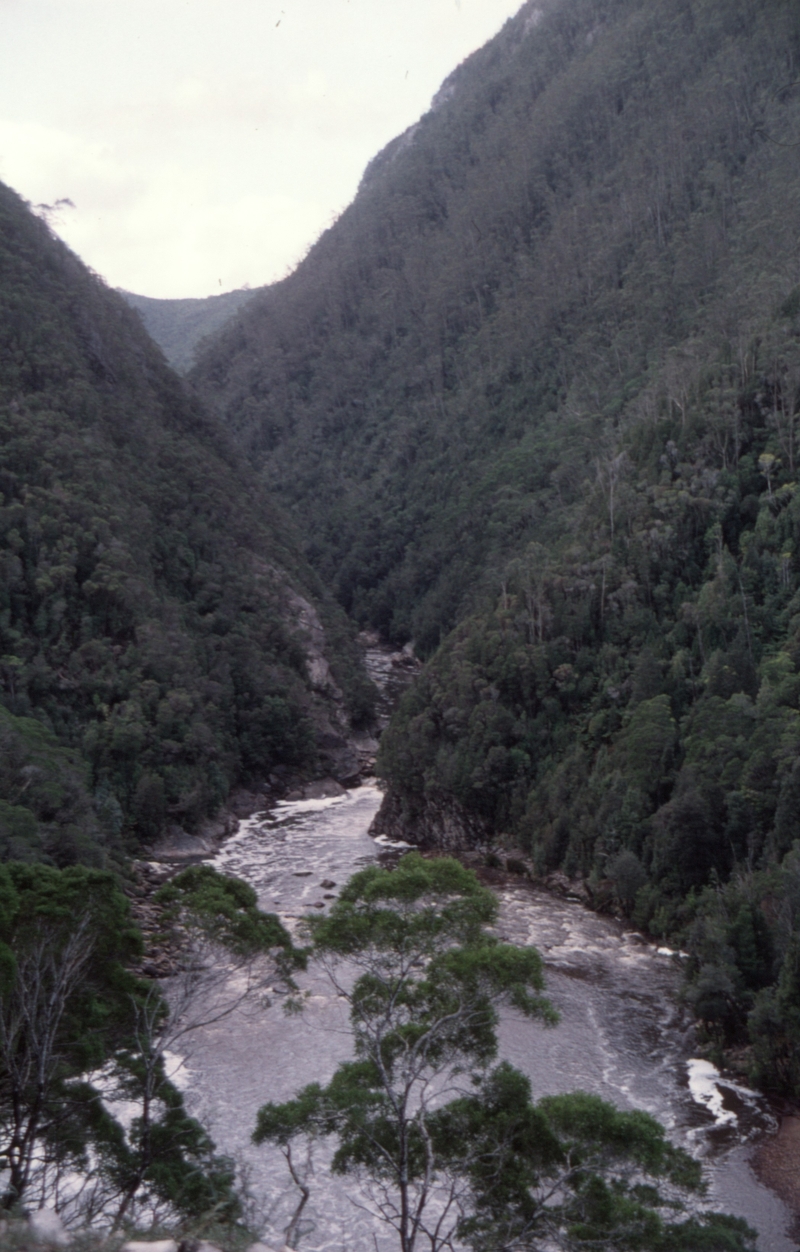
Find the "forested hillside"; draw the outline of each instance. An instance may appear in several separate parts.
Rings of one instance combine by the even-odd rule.
[[[428,115],[371,163],[354,203],[289,279],[263,292],[204,352],[193,375],[280,500],[304,520],[309,558],[352,615],[399,643],[411,638],[430,662],[382,741],[381,767],[390,787],[380,823],[395,835],[439,843],[503,841],[530,854],[538,868],[585,876],[600,903],[620,908],[655,934],[678,936],[691,947],[694,1007],[721,1039],[745,1038],[748,1019],[761,1079],[789,1089],[800,1080],[800,941],[800,498],[796,489],[800,398],[800,9],[787,0],[561,0],[529,5],[445,84]]]
[[[154,839],[171,823],[192,830],[221,804],[235,784],[318,769],[320,743],[331,744],[341,726],[336,682],[348,688],[354,708],[362,688],[342,611],[327,603],[317,580],[299,555],[292,530],[197,400],[191,400],[126,303],[87,271],[9,189],[0,185],[0,859],[103,863]],[[327,671],[320,613],[328,626],[328,653],[336,678]]]
[[[203,340],[220,330],[252,298],[253,292],[249,289],[240,289],[204,298],[163,299],[147,297],[124,291],[119,291],[127,303],[139,313],[149,334],[162,349],[170,364],[181,373],[187,371],[194,362],[196,350]]]
[[[371,163],[357,199],[290,278],[257,294],[249,308],[203,355],[196,377],[310,535],[309,555],[354,616],[429,653],[482,590],[492,597],[499,590],[503,561],[529,539],[561,539],[570,512],[604,476],[595,462],[615,460],[619,426],[665,390],[676,414],[707,358],[735,361],[794,285],[787,265],[796,239],[797,166],[790,156],[800,102],[793,56],[795,6],[783,0],[670,4],[650,0],[559,0],[545,16],[530,4],[445,84],[432,111]]]

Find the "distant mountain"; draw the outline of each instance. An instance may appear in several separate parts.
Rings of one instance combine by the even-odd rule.
[[[193,830],[224,801],[232,787],[349,768],[342,687],[352,709],[365,708],[354,646],[343,618],[299,553],[295,534],[218,425],[167,366],[136,315],[33,216],[15,192],[0,188],[0,858],[101,861],[154,839],[170,824]]]
[[[249,289],[242,289],[203,298],[159,299],[133,294],[120,289],[119,293],[131,307],[139,312],[149,334],[162,349],[170,364],[180,373],[186,373],[194,362],[197,348],[205,339],[221,329],[240,309],[244,308],[255,293]]]
[[[534,0],[449,78],[429,113],[371,162],[355,201],[288,279],[265,290],[201,352],[192,379],[307,536],[307,556],[353,617],[431,658],[382,739],[380,766],[389,785],[378,828],[414,842],[507,846],[515,866],[582,877],[595,902],[690,946],[694,1005],[716,1041],[751,1038],[760,1079],[796,1090],[800,1080],[797,972],[800,961],[800,452],[800,6],[789,0]]]

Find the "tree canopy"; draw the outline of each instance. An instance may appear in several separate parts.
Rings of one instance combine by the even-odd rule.
[[[131,920],[129,903],[112,873],[75,865],[62,870],[43,864],[11,862],[0,866],[0,1156],[6,1172],[0,1208],[16,1208],[32,1193],[75,1206],[88,1226],[95,1220],[116,1227],[139,1216],[234,1221],[241,1211],[233,1163],[218,1154],[205,1128],[187,1113],[168,1059],[200,1024],[223,1020],[245,995],[292,973],[304,960],[277,919],[258,910],[252,888],[202,865],[184,872],[164,891],[164,924],[181,929],[173,939],[185,968],[173,976],[169,993],[130,972],[142,955],[142,938]],[[233,993],[222,986],[231,975],[236,985]]]
[[[507,1005],[550,1026],[558,1017],[543,995],[542,961],[537,950],[503,944],[489,930],[497,915],[497,899],[455,860],[409,853],[394,870],[372,867],[352,877],[328,916],[310,921],[314,958],[323,962],[336,989],[349,1003],[355,1059],[341,1064],[328,1084],[311,1083],[289,1101],[260,1108],[253,1141],[280,1145],[302,1197],[286,1236],[295,1234],[310,1188],[291,1156],[294,1141],[335,1135],[334,1172],[358,1176],[378,1217],[396,1233],[401,1252],[450,1247],[456,1236],[480,1251],[518,1248],[602,1248],[663,1252],[678,1247],[741,1252],[754,1247],[754,1235],[742,1221],[706,1212],[687,1217],[686,1205],[703,1192],[700,1164],[667,1141],[662,1127],[646,1113],[621,1111],[593,1096],[580,1093],[532,1101],[529,1081],[505,1062],[495,1067],[497,1007]]]
[[[9,1171],[2,1199],[3,1208],[19,1202],[37,1171],[50,1162],[60,1164],[71,1159],[78,1169],[86,1160],[86,1137],[75,1130],[85,1112],[79,1094],[71,1091],[70,1082],[103,1065],[129,1034],[135,1003],[146,989],[126,968],[140,950],[141,938],[130,922],[128,902],[109,873],[76,866],[60,871],[45,865],[12,863],[0,867],[0,957],[2,982],[0,1003],[0,1151]]]

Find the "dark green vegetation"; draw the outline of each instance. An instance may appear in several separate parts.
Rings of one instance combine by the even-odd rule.
[[[715,1214],[685,1217],[684,1202],[702,1189],[700,1164],[665,1140],[663,1129],[647,1113],[622,1113],[596,1097],[580,1093],[547,1098],[533,1105],[528,1080],[506,1063],[490,1070],[497,1051],[498,1006],[505,1004],[553,1025],[556,1016],[544,997],[541,961],[536,948],[505,945],[487,931],[499,913],[496,897],[454,859],[428,860],[412,852],[392,871],[373,867],[352,877],[328,915],[310,923],[314,955],[324,960],[336,991],[349,1001],[356,1060],[341,1064],[326,1088],[312,1083],[286,1104],[266,1104],[259,1112],[254,1141],[279,1143],[303,1195],[286,1237],[294,1237],[308,1190],[291,1159],[293,1141],[333,1135],[339,1140],[332,1169],[361,1177],[403,1252],[444,1252],[455,1233],[478,1250],[549,1247],[731,1252],[754,1247],[753,1234],[742,1221]],[[337,977],[339,960],[358,970],[355,983]],[[442,1089],[464,1091],[443,1104]]]
[[[126,303],[87,271],[10,190],[0,188],[0,857],[101,864],[156,838],[169,822],[193,830],[239,783],[265,780],[272,770],[305,771],[315,767],[317,714],[328,707],[326,694],[313,694],[299,617],[320,611],[334,641],[333,664],[341,685],[358,694],[354,649],[340,609],[326,603],[317,580],[298,555],[294,535],[215,423],[184,390]]]
[[[42,722],[30,717],[16,718],[0,705],[0,861],[50,860],[63,865],[79,861],[95,864],[103,859],[103,846],[114,845],[122,822],[118,806],[112,806],[110,795],[100,794],[94,800],[87,786],[86,764],[76,750],[63,747]]]
[[[254,293],[247,288],[204,298],[157,299],[120,291],[126,302],[139,313],[150,336],[163,350],[170,365],[179,372],[186,372],[194,362],[196,351],[203,340],[220,330],[251,298]]]
[[[382,741],[380,767],[390,784],[382,829],[436,843],[502,838],[531,854],[538,869],[587,876],[599,902],[621,908],[649,931],[690,945],[693,1002],[719,1042],[753,1040],[760,1079],[796,1091],[800,1064],[795,843],[800,834],[800,498],[797,494],[800,357],[800,9],[788,0],[564,0],[528,6],[450,78],[431,113],[372,162],[355,202],[288,280],[264,292],[205,352],[194,375],[285,504],[305,518],[310,558],[350,612],[399,643],[411,636],[430,663]]]
[[[139,949],[115,880],[104,871],[175,823],[195,830],[236,785],[318,769],[335,684],[310,678],[320,610],[353,718],[370,716],[344,612],[398,644],[412,637],[429,663],[383,740],[380,765],[391,786],[380,822],[394,833],[435,842],[503,840],[529,854],[537,868],[584,876],[599,902],[689,946],[693,1005],[719,1044],[751,1038],[753,1069],[763,1082],[797,1093],[800,1076],[800,505],[795,480],[800,382],[800,12],[787,0],[561,0],[522,13],[452,76],[431,113],[372,162],[356,201],[289,280],[259,294],[205,351],[187,391],[130,309],[85,270],[9,190],[0,187],[0,828],[1,977],[0,1124],[12,1175],[5,1206],[77,1169],[97,1181],[93,1209],[123,1224],[141,1207],[236,1217],[232,1169],[185,1111],[163,1061],[181,1030],[158,993],[126,971]],[[335,971],[340,957],[360,968],[349,998],[356,1055],[328,1084],[261,1111],[256,1135],[290,1148],[295,1136],[337,1135],[336,1168],[366,1175],[404,1249],[442,1247],[455,1228],[478,1249],[518,1246],[745,1249],[752,1241],[742,1222],[685,1215],[700,1174],[653,1121],[578,1095],[532,1103],[525,1078],[494,1062],[499,1004],[547,1021],[539,955],[489,936],[497,904],[458,864],[409,857],[397,871],[366,870],[311,929],[316,951]],[[161,895],[174,927],[242,962],[269,951],[285,977],[303,960],[248,888],[193,868]],[[186,1003],[207,989],[191,980],[227,963],[197,958],[187,972]],[[117,1098],[138,1104],[127,1131],[109,1110]],[[443,1105],[431,1097],[460,1072],[462,1093]],[[294,514],[309,542],[303,556],[280,507]]]
[[[220,874],[209,865],[197,865],[183,871],[156,892],[156,901],[163,906],[163,924],[185,924],[187,913],[191,915],[194,923],[202,928],[206,938],[243,957],[252,956],[260,952],[280,949],[283,957],[295,968],[304,965],[304,958],[293,946],[288,933],[275,915],[263,913],[258,907],[256,891],[242,880]]]
[[[115,1226],[140,1214],[164,1213],[173,1218],[234,1220],[239,1213],[232,1162],[218,1156],[203,1127],[185,1112],[182,1096],[165,1071],[166,1053],[189,1029],[180,977],[174,980],[172,999],[180,1005],[181,1023],[156,986],[132,975],[129,967],[141,956],[141,937],[131,922],[128,903],[111,873],[76,865],[60,870],[47,865],[11,863],[0,867],[0,1157],[7,1172],[0,1208],[13,1208],[33,1195],[51,1198],[77,1173],[84,1181],[78,1209],[87,1225],[99,1217]],[[205,867],[178,877],[171,891],[183,901],[182,920],[187,929],[193,921],[216,944],[216,958],[243,955],[266,962],[269,977],[303,960],[276,918],[257,911],[250,889]],[[125,1101],[122,1118],[115,1115],[118,1101]],[[216,905],[209,936],[210,902]]]
[[[60,872],[47,866],[14,864],[0,867],[0,1114],[1,1154],[10,1171],[1,1206],[8,1207],[23,1197],[38,1162],[43,1138],[54,1163],[81,1161],[86,1146],[76,1124],[94,1120],[80,1089],[68,1090],[69,1080],[103,1064],[114,1044],[119,1042],[133,1002],[144,988],[124,967],[139,953],[140,938],[129,922],[128,903],[109,874],[76,866]]]

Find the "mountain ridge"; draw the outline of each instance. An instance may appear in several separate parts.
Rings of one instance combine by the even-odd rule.
[[[601,343],[580,346],[580,371],[559,346],[559,319],[580,318],[581,294],[569,277],[563,299],[558,293],[573,261],[592,271],[592,244],[573,221],[572,160],[580,173],[599,107],[593,97],[570,106],[578,132],[572,157],[554,157],[566,89],[553,68],[576,37],[569,24],[574,5],[539,22],[525,40],[518,37],[532,8],[527,5],[493,42],[460,67],[455,77],[468,82],[472,131],[455,116],[453,102],[420,121],[413,143],[383,169],[384,187],[375,187],[375,162],[363,192],[291,277],[261,295],[239,327],[217,338],[197,367],[196,378],[286,504],[311,514],[311,559],[351,613],[402,642],[412,634],[427,652],[461,612],[443,566],[457,562],[459,524],[427,502],[454,495],[437,466],[485,437],[489,459],[496,459],[496,444],[523,449],[520,434],[539,441],[542,419],[566,404],[581,410],[592,396],[569,395],[582,371],[596,373]],[[509,56],[518,57],[548,37],[527,73],[520,105],[533,91],[533,106],[544,103],[548,130],[539,128],[546,177],[564,188],[563,238],[551,228],[553,193],[516,177],[523,163],[512,151],[521,131],[515,117],[496,122],[507,87]],[[608,393],[610,419],[624,401],[624,385],[640,389],[642,366],[631,323],[631,292],[623,285],[621,341],[605,347],[621,361],[623,394],[614,396],[614,370],[601,371],[597,384]],[[580,279],[600,286],[600,296],[617,302],[615,249],[628,249],[625,213],[613,225],[621,240],[602,249],[599,276]],[[368,518],[376,537],[364,540],[359,509],[380,492],[383,472],[405,484],[396,508]],[[641,201],[630,247],[646,248],[658,229],[659,206],[630,184]],[[415,563],[407,554],[418,547],[420,526],[442,530],[448,550],[443,561],[432,551]],[[476,477],[473,459],[467,470],[485,520],[491,524],[493,485]],[[534,276],[542,293],[534,300],[523,288],[534,281],[525,256],[531,247],[543,249],[547,268]],[[524,499],[530,465],[497,467]],[[464,197],[453,169],[473,170],[477,200]],[[602,59],[582,93],[607,95]],[[638,6],[629,7],[633,29],[618,58],[636,54]],[[727,142],[728,115],[723,110],[711,144]],[[510,300],[496,291],[498,275],[521,294]],[[616,5],[592,5],[592,28],[607,9],[613,16]],[[508,154],[497,157],[493,128],[504,136]],[[455,510],[459,519],[471,513],[469,499],[460,499]],[[393,446],[385,446],[386,420],[391,423]],[[610,116],[617,119],[616,101],[604,100]],[[674,14],[661,13],[668,37]],[[538,409],[534,430],[523,414]],[[498,177],[509,195],[493,195]],[[576,470],[561,475],[563,493]],[[611,191],[600,188],[599,212]],[[404,608],[397,582],[408,586]],[[596,39],[588,53],[605,51]],[[404,423],[391,416],[402,405]],[[666,87],[682,77],[676,68]],[[493,194],[480,189],[484,175]],[[654,308],[650,319],[670,313]],[[701,83],[704,100],[712,84]]]

